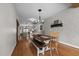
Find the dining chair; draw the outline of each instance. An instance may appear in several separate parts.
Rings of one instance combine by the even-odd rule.
[[[51,42],[52,48],[54,48],[54,50],[55,50],[57,55],[59,55],[58,49],[58,45],[59,37],[59,32],[50,32],[49,36],[51,36],[52,37]]]

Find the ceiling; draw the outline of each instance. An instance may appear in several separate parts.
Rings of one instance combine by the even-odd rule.
[[[24,23],[22,22],[27,22],[27,19],[30,18],[34,18],[38,19],[38,14],[39,16],[38,11],[38,9],[42,9],[41,15],[42,19],[45,19],[52,16],[57,13],[69,7],[71,5],[67,3],[18,3],[14,4],[18,17],[19,15],[20,21],[20,22]]]

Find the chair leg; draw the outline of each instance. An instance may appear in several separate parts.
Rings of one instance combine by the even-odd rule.
[[[54,46],[53,47],[55,52],[57,56],[59,56],[58,47],[58,42],[54,41],[53,40]],[[51,43],[51,48],[52,46],[52,41]],[[53,52],[52,53],[53,55]]]
[[[39,49],[37,49],[37,56],[39,56],[40,52],[39,53]]]
[[[57,48],[56,51],[58,57],[59,55],[58,49]]]
[[[51,50],[50,49],[50,54],[52,57],[52,43],[51,41],[49,45]]]
[[[58,48],[58,42],[56,42],[56,50],[55,48],[57,55],[59,55]]]
[[[43,48],[43,52],[42,53],[44,57],[45,48]]]

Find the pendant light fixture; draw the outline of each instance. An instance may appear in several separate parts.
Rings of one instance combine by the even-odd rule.
[[[43,24],[44,24],[44,21],[41,17],[41,15],[42,9],[38,9],[39,15],[39,22]]]

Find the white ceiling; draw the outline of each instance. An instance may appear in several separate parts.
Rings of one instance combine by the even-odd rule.
[[[38,19],[38,14],[39,16],[38,12],[38,9],[42,9],[41,15],[43,19],[47,18],[54,15],[55,14],[59,12],[64,9],[68,8],[70,5],[71,4],[65,3],[18,3],[14,4],[18,15],[20,19],[21,22],[23,22],[27,21],[28,18],[34,18]]]

